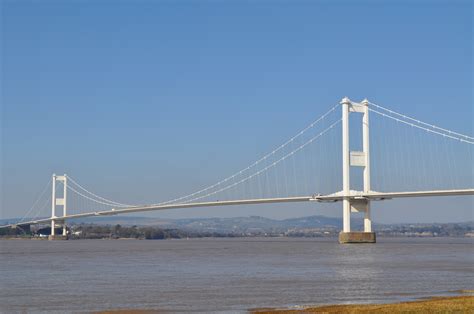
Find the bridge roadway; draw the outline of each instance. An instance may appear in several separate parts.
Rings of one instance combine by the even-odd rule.
[[[399,192],[378,192],[372,191],[368,193],[357,191],[351,191],[350,195],[346,197],[342,194],[342,191],[333,194],[276,198],[254,199],[241,200],[219,201],[173,204],[159,205],[146,205],[127,208],[115,209],[77,214],[51,218],[51,217],[42,219],[0,226],[0,228],[6,228],[24,225],[47,223],[54,219],[57,223],[65,220],[98,216],[106,216],[130,213],[139,212],[161,210],[201,207],[229,206],[242,205],[281,203],[306,202],[335,202],[343,200],[344,198],[355,199],[384,200],[398,198],[423,197],[444,196],[457,196],[474,195],[474,189],[460,189],[458,190],[445,190],[423,191]]]

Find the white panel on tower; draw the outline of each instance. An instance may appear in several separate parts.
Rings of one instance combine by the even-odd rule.
[[[365,154],[364,152],[356,151],[351,151],[350,154],[350,165],[352,166],[356,166],[365,167]]]

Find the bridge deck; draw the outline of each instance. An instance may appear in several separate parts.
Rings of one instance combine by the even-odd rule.
[[[372,191],[368,193],[362,192],[352,191],[350,195],[345,196],[340,192],[328,195],[318,195],[280,198],[252,199],[242,200],[220,201],[175,204],[159,205],[146,205],[127,208],[109,210],[55,217],[54,220],[59,221],[97,216],[106,216],[130,213],[160,210],[201,207],[228,206],[262,204],[299,202],[335,202],[343,200],[344,198],[355,199],[383,200],[397,198],[421,197],[444,196],[451,196],[474,195],[474,189],[461,189],[459,190],[416,191],[406,192],[378,192]],[[5,228],[32,224],[49,223],[53,218],[48,218],[0,226],[0,228]]]

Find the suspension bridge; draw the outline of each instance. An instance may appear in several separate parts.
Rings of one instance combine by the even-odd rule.
[[[372,230],[371,202],[400,198],[455,196],[474,196],[473,148],[474,137],[431,124],[371,102],[366,99],[360,102],[352,101],[346,97],[285,142],[246,167],[215,183],[191,193],[159,202],[147,202],[131,204],[103,197],[91,191],[66,174],[52,176],[31,208],[15,223],[4,225],[0,228],[14,228],[35,224],[51,224],[50,239],[67,238],[67,222],[74,219],[98,216],[106,216],[151,211],[205,207],[307,202],[312,204],[342,202],[343,226],[339,239],[341,243],[375,243],[375,234]],[[351,213],[362,213],[364,220],[363,231],[352,231],[351,226]],[[62,230],[62,234],[56,235],[58,225]]]

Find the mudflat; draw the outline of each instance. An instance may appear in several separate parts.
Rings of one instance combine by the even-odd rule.
[[[455,297],[435,297],[425,300],[385,304],[370,304],[338,305],[333,305],[312,307],[308,307],[297,309],[273,309],[269,308],[252,310],[251,313],[260,314],[283,313],[349,313],[353,314],[366,313],[474,313],[474,296],[457,296]]]

